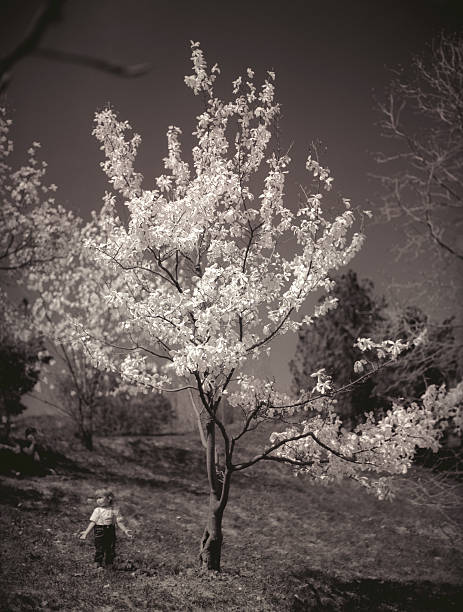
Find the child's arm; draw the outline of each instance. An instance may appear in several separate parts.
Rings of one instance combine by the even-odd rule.
[[[128,538],[132,538],[133,537],[132,530],[128,529],[127,528],[123,522],[124,521],[120,518],[117,518],[117,524],[118,526],[124,533]]]
[[[93,528],[95,526],[95,522],[91,521],[90,521],[88,526],[86,530],[82,531],[80,535],[80,539],[86,539],[86,538],[89,533]]]

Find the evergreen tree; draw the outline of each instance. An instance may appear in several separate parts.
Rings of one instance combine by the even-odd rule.
[[[11,426],[11,418],[21,413],[26,407],[22,402],[22,397],[33,389],[39,379],[41,366],[49,362],[50,358],[40,339],[34,338],[26,341],[16,338],[12,335],[4,332],[0,341],[0,411],[4,427],[4,435],[8,438]]]
[[[358,337],[371,336],[374,330],[382,320],[385,303],[384,299],[375,297],[373,283],[366,279],[359,280],[355,272],[351,270],[339,276],[332,294],[342,306],[332,310],[323,317],[316,319],[313,324],[300,329],[295,358],[290,362],[290,369],[293,376],[293,385],[295,393],[313,386],[311,374],[323,367],[338,388],[348,384],[355,378],[351,365],[362,357],[362,352],[354,345]],[[384,406],[382,399],[374,393],[374,381],[370,378],[363,385],[355,386],[338,397],[337,410],[345,426],[349,428],[361,421],[365,411],[375,411]]]

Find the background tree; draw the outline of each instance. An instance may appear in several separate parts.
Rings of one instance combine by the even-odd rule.
[[[19,377],[21,359],[27,359],[28,366],[23,373],[32,383],[27,385],[24,378],[14,394],[13,387],[21,381],[5,383],[4,401],[6,410],[18,413],[23,409],[13,395],[31,392],[37,381],[39,370],[34,374],[30,365],[38,340],[31,339],[30,327],[35,328],[35,336],[45,343],[57,363],[52,368],[48,393],[34,396],[72,415],[79,437],[89,450],[93,447],[94,413],[114,386],[108,386],[108,377],[95,367],[81,346],[71,343],[67,330],[77,309],[100,334],[111,331],[113,339],[118,337],[117,326],[104,301],[98,301],[105,279],[82,244],[93,234],[102,230],[105,216],[95,217],[87,224],[72,213],[59,206],[51,195],[57,190],[55,185],[47,186],[44,182],[47,164],[36,159],[40,143],[34,142],[29,150],[27,163],[15,170],[7,161],[13,149],[13,143],[9,136],[12,123],[7,117],[5,109],[0,109],[0,193],[2,200],[0,211],[0,269],[4,283],[14,283],[16,293],[19,285],[24,285],[30,296],[35,296],[33,308],[19,318],[16,308],[3,289],[1,300],[3,305],[4,325],[9,334],[2,355],[5,362],[5,375],[14,364]],[[44,387],[49,380],[42,372],[41,381]],[[115,385],[116,379],[113,375],[110,383]],[[72,308],[65,309],[72,302]]]
[[[41,399],[72,419],[76,429],[76,435],[88,450],[94,450],[94,436],[127,435],[153,435],[165,430],[175,417],[169,399],[160,394],[149,397],[141,393],[134,395],[119,390],[120,382],[116,376],[93,367],[90,362],[86,362],[87,373],[81,374],[83,363],[76,366],[75,359],[83,359],[83,353],[72,354],[74,359],[73,370],[80,377],[76,380],[65,368],[56,373],[48,373],[48,390],[46,399]]]
[[[57,363],[48,374],[41,377],[41,383],[48,388],[37,398],[71,416],[77,428],[77,435],[88,450],[93,450],[93,438],[95,431],[95,418],[99,409],[109,401],[109,397],[117,388],[121,381],[119,377],[105,373],[96,367],[85,348],[76,341],[75,319],[85,319],[88,330],[112,343],[122,342],[124,336],[116,310],[109,308],[104,298],[108,272],[100,267],[85,246],[87,239],[104,236],[105,214],[104,208],[100,215],[94,215],[91,221],[85,224],[75,216],[72,233],[68,233],[66,245],[62,247],[58,257],[48,262],[46,267],[28,267],[23,273],[24,285],[36,296],[30,313],[32,324],[46,339],[48,349]]]
[[[38,161],[36,154],[41,145],[35,141],[29,149],[27,162],[17,168],[13,168],[8,161],[13,149],[13,141],[9,138],[12,121],[8,119],[4,108],[0,108],[0,271],[3,284],[11,277],[18,279],[18,274],[24,270],[32,267],[46,271],[46,265],[64,251],[73,228],[74,214],[55,203],[53,195],[57,187],[53,184],[47,185],[44,181],[47,163]]]
[[[453,318],[440,323],[433,320],[417,306],[396,307],[388,308],[374,330],[377,337],[382,337],[387,333],[391,337],[399,337],[410,343],[410,348],[402,357],[375,380],[374,392],[390,404],[395,398],[402,397],[415,401],[419,399],[430,385],[453,387],[463,378],[463,347],[459,341]],[[414,346],[411,340],[421,336],[423,341]]]
[[[346,389],[335,389],[323,369],[314,373],[313,388],[302,390],[296,400],[278,392],[274,382],[262,380],[246,372],[246,364],[267,354],[274,339],[324,315],[336,302],[331,295],[314,309],[313,315],[297,321],[296,314],[312,293],[333,288],[328,275],[349,262],[362,245],[363,236],[352,232],[354,217],[348,200],[340,198],[341,213],[331,220],[323,215],[322,204],[334,181],[328,170],[310,156],[306,166],[313,179],[300,208],[294,212],[284,205],[284,189],[290,158],[271,146],[271,129],[277,119],[280,107],[274,102],[274,75],[271,71],[260,88],[255,87],[253,69],[233,83],[233,97],[228,103],[215,96],[213,85],[219,71],[217,64],[209,70],[198,43],[192,43],[193,74],[185,79],[188,86],[203,99],[203,109],[197,120],[191,166],[182,159],[178,128],[169,127],[166,173],[156,179],[156,186],[145,190],[133,164],[141,138],[126,136],[131,127],[108,109],[97,114],[95,133],[107,158],[102,166],[115,190],[121,194],[130,217],[125,225],[118,215],[115,197],[105,195],[105,238],[89,239],[100,267],[108,270],[105,294],[108,305],[117,311],[129,343],[114,349],[103,335],[96,335],[82,316],[81,339],[100,367],[119,372],[126,380],[148,390],[170,392],[182,389],[197,392],[203,413],[206,465],[209,487],[209,511],[200,547],[200,561],[205,568],[219,571],[223,537],[222,522],[233,475],[262,461],[285,462],[327,482],[348,475],[384,496],[384,480],[367,479],[366,473],[403,473],[409,466],[416,444],[438,447],[435,409],[446,419],[460,390],[456,390],[449,401],[441,395],[426,399],[425,406],[396,407],[387,418],[376,422],[370,419],[353,432],[347,432],[332,409],[330,397]],[[264,448],[256,448],[252,457],[239,456],[240,440],[251,431],[269,424],[280,429]],[[357,341],[362,351],[393,359],[405,348],[402,341],[375,343],[367,338]],[[241,420],[230,429],[221,419],[218,410],[223,397],[240,410]],[[223,465],[216,466],[217,436],[223,453]],[[305,410],[316,411],[316,416],[305,419]],[[180,378],[180,387],[172,386]]]
[[[42,366],[52,359],[45,349],[45,340],[40,330],[34,329],[31,323],[27,299],[23,299],[22,308],[16,307],[26,273],[47,274],[49,265],[66,251],[74,220],[73,214],[56,204],[52,195],[56,189],[55,185],[45,184],[46,163],[37,161],[37,152],[41,145],[35,141],[29,149],[27,161],[15,169],[8,161],[13,149],[13,142],[10,138],[11,120],[7,118],[6,110],[0,107],[0,276],[1,348],[2,371],[0,391],[2,398],[2,410],[6,420],[7,433],[9,433],[11,415],[19,414],[25,407],[20,400],[22,396],[32,391],[38,381]]]
[[[299,331],[295,358],[289,363],[293,379],[293,386],[295,393],[310,386],[312,373],[323,367],[338,387],[347,386],[353,379],[352,364],[362,358],[362,352],[355,345],[357,338],[363,336],[371,336],[382,318],[385,305],[384,299],[375,295],[372,281],[365,279],[359,280],[355,272],[351,270],[337,278],[332,294],[337,300],[339,306]],[[339,397],[336,411],[340,415],[345,426],[351,428],[364,419],[364,413],[372,410],[376,412],[386,406],[380,397],[374,393],[375,381],[371,378],[359,386],[355,386]],[[386,334],[381,337],[402,337],[397,334]]]
[[[366,412],[384,413],[399,396],[417,402],[431,385],[454,387],[462,379],[462,348],[452,319],[445,320],[441,323],[435,322],[417,306],[387,306],[384,297],[375,295],[371,281],[364,279],[360,281],[352,270],[338,278],[333,293],[340,306],[300,331],[295,357],[290,364],[295,392],[310,385],[311,373],[324,366],[338,387],[348,385],[353,378],[352,363],[362,359],[362,354],[356,343],[357,337],[366,336],[376,338],[400,338],[410,346],[402,356],[379,375],[370,378],[360,386],[355,386],[339,398],[336,410],[341,417],[344,425],[351,428],[363,420]],[[421,342],[413,343],[416,338],[421,338]]]
[[[166,432],[175,417],[171,402],[162,394],[148,395],[141,393],[137,395],[119,394],[104,397],[95,414],[95,427],[100,435],[152,435]]]
[[[433,263],[427,274],[434,268],[431,279],[435,284],[446,285],[445,302],[453,299],[448,290],[452,286],[460,293],[463,256],[462,228],[463,218],[463,176],[461,160],[463,156],[463,37],[443,34],[433,45],[428,57],[415,57],[412,66],[412,77],[408,78],[399,71],[391,83],[387,99],[380,104],[382,133],[390,141],[385,144],[385,152],[377,157],[377,161],[382,166],[380,179],[383,185],[383,213],[386,219],[398,221],[405,238],[398,246],[399,255],[430,255]]]
[[[104,373],[94,367],[84,352],[63,343],[56,345],[52,344],[53,353],[59,359],[58,366],[45,374],[41,378],[41,395],[35,397],[70,417],[76,428],[76,436],[88,450],[92,451],[94,447],[94,434],[99,433],[96,424],[98,411],[111,400],[111,393],[115,391],[117,384],[116,379],[111,379]]]

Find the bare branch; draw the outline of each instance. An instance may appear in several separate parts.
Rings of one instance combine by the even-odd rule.
[[[63,7],[66,0],[48,0],[40,3],[21,41],[7,55],[0,59],[0,93],[6,90],[11,80],[11,71],[18,62],[28,56],[33,55],[54,61],[84,66],[125,78],[134,78],[144,75],[152,69],[152,65],[146,62],[135,64],[122,64],[77,52],[71,52],[39,46],[45,34],[53,23],[61,20]]]
[[[44,47],[34,50],[34,55],[45,58],[69,64],[81,65],[112,74],[123,77],[134,78],[141,76],[147,73],[152,69],[152,65],[146,62],[137,64],[122,64],[111,62],[110,61],[80,53],[74,53]]]

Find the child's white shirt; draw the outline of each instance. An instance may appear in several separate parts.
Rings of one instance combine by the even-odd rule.
[[[108,507],[98,507],[94,509],[94,510],[90,518],[90,522],[93,522],[97,525],[110,525],[114,524],[118,521],[122,521],[122,517],[120,512],[118,508]]]

